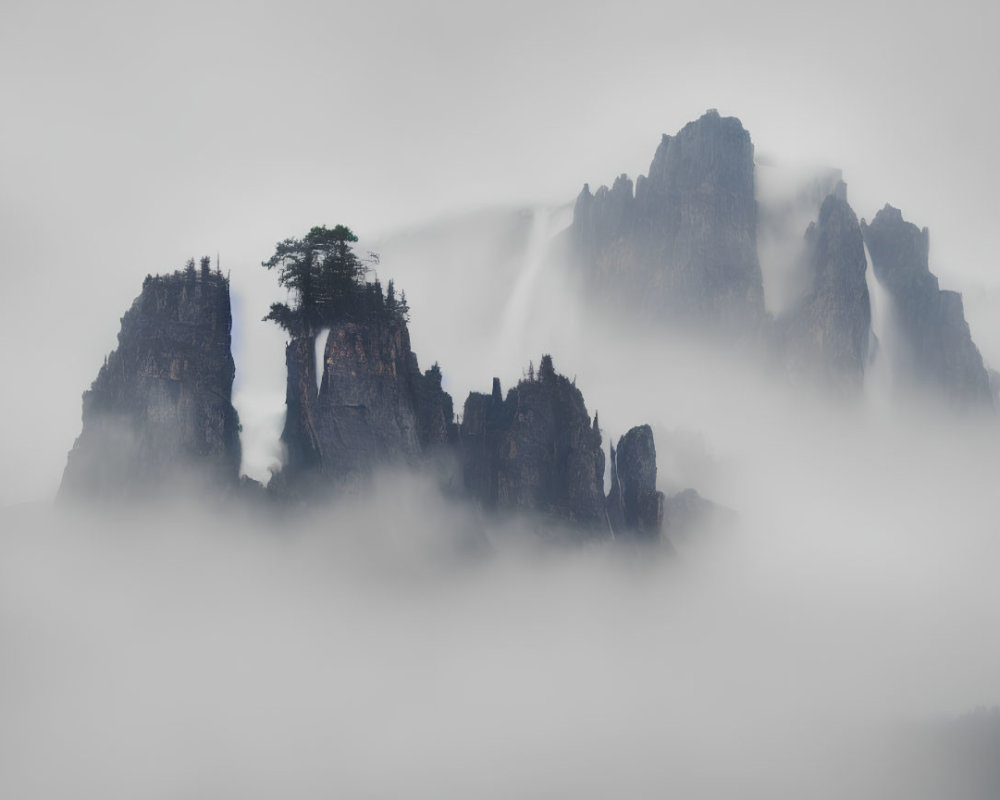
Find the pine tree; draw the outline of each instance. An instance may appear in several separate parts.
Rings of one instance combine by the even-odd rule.
[[[370,265],[378,260],[372,254],[363,261],[354,252],[350,245],[358,240],[350,229],[340,224],[331,229],[319,226],[313,228],[301,239],[290,238],[278,243],[271,258],[261,264],[267,269],[279,268],[279,284],[294,293],[293,306],[275,302],[266,318],[275,321],[294,335],[311,335],[318,327],[329,324],[340,316],[358,315],[366,310],[368,288],[364,280]]]
[[[547,354],[544,354],[541,359],[538,374],[539,381],[545,382],[555,378],[555,373],[551,355]]]

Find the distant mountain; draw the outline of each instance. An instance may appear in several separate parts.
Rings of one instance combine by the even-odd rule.
[[[838,393],[858,393],[874,357],[890,360],[898,397],[930,397],[958,410],[993,408],[988,375],[965,318],[960,294],[940,290],[928,266],[927,233],[903,221],[901,213],[887,205],[870,224],[860,223],[847,201],[846,187],[836,170],[823,171],[804,180],[778,204],[759,202],[752,140],[738,119],[711,110],[673,136],[663,135],[647,174],[633,182],[624,174],[592,193],[587,183],[576,200],[567,249],[571,265],[593,307],[726,343],[760,341],[796,381],[809,380]],[[865,245],[871,254],[875,277],[891,298],[892,347],[874,348]],[[764,272],[778,282],[771,313],[765,309]],[[783,262],[776,268],[761,269],[764,258]],[[817,215],[810,220],[802,211],[814,208]]]
[[[465,351],[492,358],[533,318],[558,324],[557,306],[576,303],[576,295],[541,277],[550,239],[559,238],[563,267],[580,280],[585,304],[584,325],[598,314],[646,321],[653,333],[679,328],[728,347],[750,343],[795,381],[808,381],[837,398],[859,395],[875,358],[889,363],[900,396],[930,396],[957,410],[992,409],[994,401],[987,370],[970,334],[960,294],[941,290],[928,264],[928,235],[887,204],[869,224],[857,219],[838,171],[828,170],[802,178],[780,197],[759,198],[753,143],[739,120],[712,111],[661,140],[646,176],[579,193],[568,230],[552,213],[490,211],[391,239],[393,258],[415,264],[423,298],[449,291],[457,310],[445,323]],[[705,505],[694,493],[668,500],[656,491],[656,455],[649,426],[634,427],[611,450],[611,495],[604,494],[605,455],[596,413],[591,420],[576,383],[554,372],[550,355],[503,397],[497,380],[491,394],[470,393],[458,422],[441,366],[421,371],[410,341],[406,296],[366,278],[368,267],[352,252],[353,232],[340,225],[279,243],[270,262],[295,304],[275,303],[269,316],[288,331],[284,463],[266,494],[273,499],[305,499],[394,463],[422,469],[440,452],[461,465],[461,493],[489,511],[529,512],[595,534],[658,539],[663,518],[687,518]],[[179,482],[215,488],[239,485],[239,421],[231,402],[233,375],[229,284],[204,258],[203,266],[145,280],[142,292],[122,319],[119,343],[84,396],[82,432],[69,455],[59,495],[108,498],[142,495]],[[869,285],[885,289],[886,342],[874,339]],[[487,274],[480,296],[467,302],[469,266]],[[766,297],[764,275],[780,274],[782,291]]]
[[[611,189],[603,185],[594,194],[586,184],[576,200],[570,236],[571,250],[589,290],[648,318],[735,334],[758,329],[765,317],[763,285],[757,250],[757,206],[754,189],[754,150],[749,135],[737,118],[722,117],[714,110],[684,127],[675,137],[664,134],[646,176],[640,176],[634,186],[625,174],[616,179]]]
[[[989,376],[965,318],[962,297],[958,292],[941,290],[937,279],[929,270],[929,231],[905,221],[900,210],[887,204],[876,215],[870,224],[861,223],[876,278],[884,286],[892,301],[892,313],[898,335],[894,350],[893,374],[903,388],[922,390],[938,396],[952,405],[965,408],[992,405]]]
[[[778,343],[792,371],[822,381],[829,390],[856,391],[860,389],[869,359],[871,332],[871,305],[866,279],[866,261],[861,229],[857,218],[847,201],[846,186],[842,181],[823,201],[818,218],[806,231],[803,275],[807,289],[803,297],[777,320]]]

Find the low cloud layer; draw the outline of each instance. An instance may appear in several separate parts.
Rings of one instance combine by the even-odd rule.
[[[547,549],[519,522],[489,520],[470,507],[445,500],[428,479],[392,471],[316,513],[290,518],[180,502],[115,512],[9,510],[0,547],[0,630],[4,643],[1,792],[10,797],[400,797],[621,796],[752,797],[977,797],[985,779],[979,765],[948,762],[947,719],[979,706],[1000,703],[996,521],[1000,507],[992,486],[999,451],[995,430],[906,416],[885,420],[864,407],[847,412],[799,402],[796,415],[749,392],[730,400],[703,363],[702,390],[714,385],[721,413],[701,437],[665,430],[680,368],[653,373],[660,392],[633,398],[627,409],[639,415],[660,406],[661,483],[698,476],[700,489],[739,512],[736,527],[693,539],[675,560],[601,545]]]

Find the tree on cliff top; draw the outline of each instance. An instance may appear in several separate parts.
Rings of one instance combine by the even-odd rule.
[[[361,306],[367,305],[365,275],[378,258],[374,253],[363,259],[353,252],[351,245],[359,240],[350,229],[341,224],[331,229],[324,226],[313,227],[302,239],[290,238],[278,243],[272,257],[261,264],[268,269],[279,268],[279,284],[294,292],[295,302],[293,306],[282,303],[274,303],[264,320],[273,320],[294,335],[310,335],[318,328],[343,315],[350,315]]]

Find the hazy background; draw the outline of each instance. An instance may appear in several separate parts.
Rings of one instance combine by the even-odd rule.
[[[803,3],[586,3],[267,3],[6,2],[0,8],[0,258],[6,283],[0,297],[3,392],[0,504],[51,497],[79,425],[80,395],[115,342],[119,317],[139,291],[143,275],[180,267],[189,256],[221,253],[223,269],[231,271],[237,316],[236,351],[241,412],[249,429],[280,407],[281,333],[256,324],[274,295],[273,278],[258,267],[277,241],[319,224],[346,223],[369,242],[433,218],[486,206],[558,204],[572,200],[585,180],[594,184],[646,170],[658,140],[711,107],[741,117],[761,154],[843,167],[857,213],[870,217],[886,200],[932,231],[932,258],[945,286],[976,288],[972,320],[989,319],[996,286],[993,230],[998,216],[995,90],[1000,62],[993,40],[1000,13],[994,3]],[[432,305],[411,286],[414,340],[424,366],[439,358],[437,344],[459,334],[448,325],[449,302]],[[279,377],[253,376],[253,359],[276,368]],[[493,368],[485,363],[476,384],[487,386]],[[452,385],[459,400],[471,385]]]
[[[258,321],[279,292],[260,265],[278,240],[320,224],[346,223],[383,254],[380,278],[397,277],[412,306],[411,336],[424,368],[438,359],[457,404],[497,374],[508,388],[544,349],[577,384],[610,437],[644,421],[654,425],[662,490],[691,487],[740,513],[734,529],[691,545],[677,562],[638,559],[599,548],[540,553],[507,528],[442,500],[428,481],[395,473],[310,519],[274,521],[233,509],[199,510],[180,504],[96,516],[4,507],[0,557],[0,794],[16,798],[259,797],[371,796],[484,797],[652,796],[798,798],[977,797],[983,767],[997,763],[995,737],[950,765],[930,728],[979,705],[1000,705],[998,426],[938,419],[890,405],[874,380],[856,409],[833,409],[806,390],[789,390],[741,360],[583,315],[561,271],[543,258],[581,185],[645,171],[658,141],[710,107],[742,118],[759,152],[790,163],[842,167],[858,215],[870,217],[887,200],[931,230],[932,265],[946,288],[964,288],[973,333],[989,362],[1000,363],[994,236],[998,207],[996,7],[980,2],[927,8],[907,3],[616,4],[324,3],[6,3],[0,7],[0,265],[0,359],[0,507],[52,497],[80,421],[80,394],[92,381],[145,274],[179,269],[188,257],[219,253],[232,278],[238,404],[255,473],[264,478],[283,410],[283,333]]]

